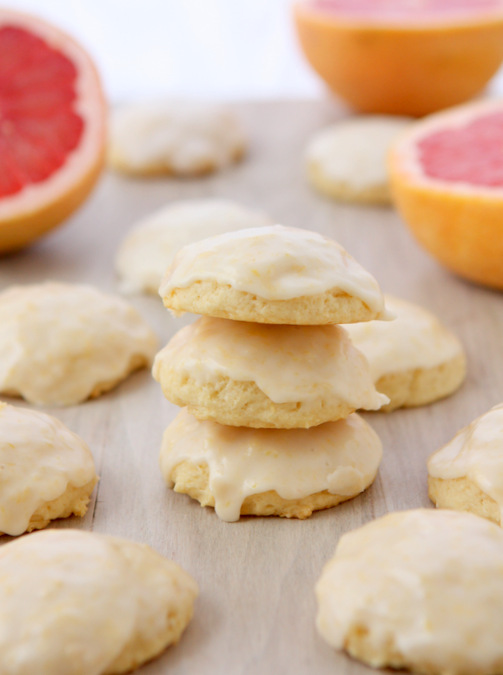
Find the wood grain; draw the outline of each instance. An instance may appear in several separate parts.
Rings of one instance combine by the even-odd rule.
[[[111,393],[77,407],[48,410],[87,440],[93,451],[102,478],[86,518],[60,522],[53,527],[78,527],[127,537],[147,543],[184,566],[198,581],[201,591],[193,621],[179,644],[140,671],[146,675],[222,674],[243,675],[301,673],[356,675],[373,672],[344,656],[333,652],[315,633],[314,583],[343,533],[389,511],[428,506],[425,459],[469,421],[503,399],[503,296],[452,277],[417,247],[393,209],[338,205],[313,193],[305,182],[303,162],[304,145],[315,131],[343,114],[329,102],[257,102],[238,107],[250,130],[251,148],[248,159],[239,166],[209,178],[191,181],[154,179],[143,182],[107,174],[86,206],[62,228],[27,250],[0,260],[0,287],[49,279],[89,282],[109,291],[117,289],[112,263],[119,243],[136,219],[174,199],[210,196],[229,198],[269,211],[280,223],[317,230],[336,239],[376,276],[384,290],[428,307],[459,335],[468,353],[469,372],[465,385],[455,396],[425,408],[365,415],[383,440],[384,460],[373,488],[357,498],[302,522],[271,518],[249,518],[230,524],[219,521],[213,511],[167,489],[159,476],[158,455],[162,433],[176,412],[146,370],[136,374]],[[172,319],[156,298],[136,297],[132,301],[159,334],[161,345],[186,321]]]

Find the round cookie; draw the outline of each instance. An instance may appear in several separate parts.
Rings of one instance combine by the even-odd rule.
[[[188,406],[190,412],[200,419],[209,419],[226,425],[271,428],[306,428],[345,417],[356,409],[377,409],[388,401],[387,397],[377,392],[372,382],[365,357],[354,348],[345,331],[338,326],[291,326],[255,324],[203,317],[192,324],[180,330],[156,356],[152,375],[160,383],[166,398],[177,405]]]
[[[391,322],[376,321],[346,325],[346,329],[353,343],[367,358],[375,385],[377,390],[387,395],[391,401],[380,410],[390,411],[400,407],[411,407],[427,404],[449,395],[459,388],[466,376],[466,360],[463,348],[458,338],[431,313],[419,306],[385,294],[386,308],[396,316]]]
[[[451,511],[426,509],[393,513],[373,521],[341,537],[334,556],[326,565],[316,586],[318,604],[317,627],[324,639],[334,648],[347,650],[351,656],[373,667],[408,668],[415,672],[431,675],[493,675],[503,671],[503,643],[501,639],[501,622],[503,602],[503,531],[494,524],[470,514]]]
[[[205,506],[212,506],[221,519],[229,522],[238,520],[240,515],[277,516],[303,519],[309,517],[313,511],[332,507],[361,493],[373,482],[382,456],[381,442],[370,426],[359,415],[353,414],[346,419],[328,423],[308,429],[253,429],[230,427],[207,421],[199,421],[184,408],[164,433],[160,457],[161,470],[166,483],[177,492],[188,494]]]
[[[489,519],[501,525],[503,510],[503,404],[499,404],[458,432],[452,440],[429,457],[428,464],[428,478],[429,496],[437,507],[468,511]]]
[[[0,402],[0,446],[1,488],[0,495],[0,533],[14,536],[47,526],[51,520],[75,515],[85,516],[90,497],[97,480],[93,457],[86,443],[55,418],[43,413],[13,406]]]
[[[308,146],[306,153],[306,162],[309,181],[316,190],[336,200],[360,203],[389,205],[392,201],[387,171],[387,153],[396,136],[412,121],[406,118],[374,115],[376,116],[363,116],[342,121],[318,132]]]
[[[0,642],[3,675],[54,675],[59,672],[68,675],[110,675],[129,671],[156,656],[168,645],[177,642],[191,618],[197,587],[193,579],[175,563],[163,557],[147,546],[122,539],[74,530],[55,530],[35,533],[5,545],[0,551]]]
[[[163,174],[190,177],[206,174],[223,168],[242,158],[246,148],[246,138],[240,122],[232,110],[224,106],[197,102],[166,101],[137,103],[121,107],[114,111],[111,118],[108,158],[109,165],[116,170],[132,175],[147,176]]]
[[[365,270],[336,242],[312,231],[276,226],[248,229],[212,237],[185,247],[178,253],[172,266],[161,283],[159,291],[165,305],[176,315],[188,312],[242,321],[277,324],[316,325],[362,321],[378,318],[387,318],[382,294],[376,280]]]
[[[31,403],[45,405],[73,405],[111,389],[135,369],[150,364],[157,348],[157,338],[135,309],[122,298],[107,294],[87,285],[48,282],[40,284],[10,287],[0,294],[0,393],[11,396],[21,396]]]
[[[246,228],[264,226],[272,223],[265,214],[244,207],[233,202],[219,199],[197,199],[172,203],[148,216],[130,231],[123,241],[117,253],[115,264],[116,270],[121,280],[121,289],[125,292],[139,292],[158,293],[159,286],[166,271],[172,263],[177,251],[184,246],[206,237]]]

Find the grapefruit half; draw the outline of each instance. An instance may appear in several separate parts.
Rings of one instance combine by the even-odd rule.
[[[21,248],[61,222],[81,204],[93,187],[103,167],[105,144],[106,106],[96,68],[86,51],[65,33],[36,17],[0,8],[0,253]]]
[[[309,62],[331,89],[354,108],[363,112],[421,116],[467,101],[483,89],[503,61],[503,0],[305,0],[294,5],[294,16],[300,43]]]
[[[450,270],[472,281],[503,290],[503,101],[486,101],[460,106],[431,116],[415,123],[399,136],[390,152],[389,163],[391,187],[396,206],[420,244]]]

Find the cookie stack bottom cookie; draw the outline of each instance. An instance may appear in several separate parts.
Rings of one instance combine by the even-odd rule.
[[[241,515],[278,516],[303,519],[309,517],[313,511],[332,507],[361,493],[373,482],[381,459],[381,443],[372,428],[358,415],[352,413],[347,419],[327,423],[308,429],[258,429],[221,425],[215,422],[198,420],[184,408],[165,432],[160,457],[161,471],[168,486],[197,500],[204,506],[212,506],[223,521],[237,521]]]
[[[296,236],[287,230],[288,246],[264,246],[272,262],[262,273],[260,284],[269,287],[267,274],[274,274],[274,288],[301,271],[298,296],[281,304],[280,315],[275,325],[274,300],[260,295],[255,322],[241,320],[234,313],[238,305],[229,301],[224,307],[233,307],[233,318],[216,318],[210,301],[206,316],[178,332],[155,359],[153,373],[168,400],[185,408],[165,432],[161,453],[161,467],[166,483],[176,491],[186,493],[204,505],[213,506],[221,519],[231,521],[248,514],[306,518],[315,510],[331,507],[362,492],[374,480],[381,457],[381,444],[373,430],[353,412],[358,409],[376,410],[389,400],[375,390],[365,357],[353,346],[346,332],[339,327],[333,299],[340,297],[340,320],[347,316],[348,298],[353,306],[366,303],[335,286],[328,289],[330,313],[320,293],[309,302],[308,277],[316,268],[317,255],[301,246],[292,254]],[[247,277],[250,260],[256,274],[262,256],[252,256],[244,244],[250,236],[256,249],[270,236],[282,239],[284,227],[242,231],[236,245],[242,248],[239,271]],[[226,252],[229,235],[212,238],[213,263],[218,256],[220,242]],[[308,304],[308,319],[299,315],[299,298]],[[218,302],[233,289],[222,283],[218,289]],[[341,251],[336,252],[342,258],[338,273],[352,267]],[[222,265],[213,264],[214,269],[228,268],[232,261],[226,254]],[[326,307],[313,320],[313,307]],[[194,292],[200,298],[201,285],[197,282]],[[175,293],[178,312],[181,294]],[[185,265],[193,275],[196,265]],[[184,298],[192,296],[185,285]],[[305,235],[299,234],[300,243],[305,244]],[[251,306],[246,302],[247,319]],[[194,309],[190,303],[182,309]],[[360,314],[353,320],[365,320]]]

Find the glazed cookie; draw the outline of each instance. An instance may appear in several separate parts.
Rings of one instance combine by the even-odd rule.
[[[75,530],[56,530],[36,533],[5,545],[0,552],[0,646],[2,657],[2,675],[56,675],[110,675],[129,671],[156,656],[169,645],[178,641],[192,615],[197,586],[192,578],[174,562],[163,557],[147,546],[121,539]]]
[[[116,270],[121,280],[121,289],[125,292],[140,292],[157,293],[164,274],[171,264],[177,251],[184,246],[206,237],[246,228],[263,226],[271,224],[271,220],[264,214],[244,207],[229,201],[214,199],[174,202],[147,217],[131,230],[120,246],[116,259]]]
[[[153,369],[154,378],[159,381],[166,397],[176,405],[187,406],[196,417],[234,426],[274,428],[306,428],[345,417],[358,408],[377,409],[388,401],[387,397],[377,392],[372,382],[366,360],[360,352],[354,348],[345,331],[338,326],[291,326],[255,324],[203,317],[194,323],[180,330],[155,358]]]
[[[328,423],[308,429],[251,429],[226,426],[207,421],[200,421],[183,409],[164,433],[160,459],[161,470],[166,483],[177,492],[188,494],[205,506],[212,506],[223,521],[237,521],[241,515],[278,516],[303,519],[309,517],[313,511],[332,507],[361,493],[373,482],[381,460],[382,448],[379,438],[367,423],[355,413],[346,419]]]
[[[348,323],[386,317],[383,296],[375,279],[365,270],[337,243],[314,232],[275,225],[270,227],[248,229],[212,237],[183,248],[176,256],[173,265],[163,280],[159,292],[165,304],[175,315],[189,312],[243,321],[278,324],[314,325],[337,323]]]
[[[83,517],[86,512],[90,497],[97,480],[93,458],[87,444],[78,436],[65,427],[59,420],[46,414],[5,404],[0,401],[0,460],[2,489],[0,493],[0,534],[17,535],[47,526],[51,520],[75,515]]]
[[[41,284],[11,287],[0,294],[0,392],[6,395],[21,396],[31,403],[45,405],[72,405],[111,389],[135,369],[150,364],[157,346],[156,337],[134,308],[121,298],[106,294],[90,286],[48,282]]]
[[[110,166],[116,170],[130,174],[143,176],[165,174],[190,177],[213,172],[239,160],[244,154],[246,147],[245,135],[240,123],[233,111],[224,106],[191,102],[152,102],[127,105],[118,109],[112,114],[108,158]]]
[[[390,204],[392,200],[390,191],[386,165],[387,153],[397,134],[410,124],[410,120],[406,118],[374,115],[354,118],[337,123],[319,132],[307,147],[306,158],[308,178],[313,187],[320,192],[337,200],[375,204]]]
[[[429,496],[437,507],[469,511],[494,521],[501,525],[503,509],[503,404],[500,404],[475,420],[456,434],[452,440],[432,455],[428,461],[428,475]]]
[[[431,675],[493,675],[503,671],[503,643],[501,639],[501,621],[503,602],[503,531],[494,524],[471,514],[445,510],[424,510],[391,513],[341,537],[333,558],[325,567],[316,587],[318,606],[317,627],[324,639],[334,648],[347,650],[351,656],[373,667],[409,668],[415,672]]]
[[[389,396],[390,402],[380,410],[389,411],[402,406],[409,407],[423,405],[447,396],[460,387],[466,376],[466,360],[463,348],[458,338],[428,311],[413,304],[386,294],[385,301],[387,309],[395,315],[395,319],[389,322],[375,321],[344,326],[353,343],[366,356],[377,390]]]

